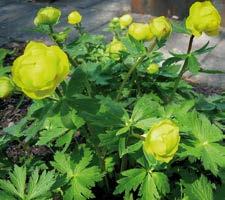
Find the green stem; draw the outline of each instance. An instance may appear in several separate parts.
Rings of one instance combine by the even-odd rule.
[[[186,71],[188,66],[188,58],[186,58],[179,74],[176,80],[175,81],[173,90],[171,95],[169,99],[169,101],[172,101],[174,97],[176,92],[181,79],[183,75]],[[191,35],[189,42],[187,53],[188,55],[191,51],[194,38],[194,35]]]
[[[121,95],[122,91],[124,88],[124,87],[131,75],[134,71],[143,61],[146,57],[146,54],[143,55],[137,59],[137,62],[131,67],[122,83],[119,89],[116,99],[117,101],[121,99]],[[153,51],[156,45],[156,40],[154,40],[148,51],[150,54]]]
[[[141,140],[144,141],[145,139],[145,137],[141,135],[133,133],[132,132],[131,136]]]
[[[57,101],[55,102],[59,101],[59,99],[52,97],[48,97],[46,98],[53,101]]]

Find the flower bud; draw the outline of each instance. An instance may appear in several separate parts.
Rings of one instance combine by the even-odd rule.
[[[126,14],[122,16],[119,18],[120,27],[123,28],[121,29],[125,28],[131,24],[133,20],[132,16],[128,14]]]
[[[120,56],[119,55],[121,51],[126,50],[126,49],[122,42],[118,40],[115,37],[112,42],[107,45],[106,53],[107,51],[113,59],[114,58],[115,60],[119,60]]]
[[[68,23],[72,25],[74,25],[80,23],[82,19],[82,17],[78,11],[75,11],[71,12],[68,16]]]
[[[180,140],[179,129],[176,124],[174,124],[171,120],[167,119],[162,121],[158,123],[154,124],[147,134],[147,136],[144,142],[144,148],[145,152],[154,156],[156,160],[160,160],[159,161],[168,163],[173,158],[175,154],[178,149],[178,147]]]
[[[42,43],[33,41],[29,42],[25,49],[24,54],[17,58],[14,62],[12,68],[12,74],[13,80],[18,87],[28,96],[33,99],[42,99],[46,97],[51,96],[55,90],[56,87],[65,79],[69,72],[70,64],[67,55],[57,46],[49,46],[49,47]]]
[[[0,77],[0,98],[2,98],[2,99],[7,97],[11,95],[14,89],[14,85],[11,79],[5,76],[1,76],[3,77]]]
[[[158,73],[159,69],[159,65],[155,63],[153,63],[149,65],[147,69],[147,73],[152,74]]]
[[[37,15],[34,20],[34,24],[37,26],[42,25],[53,25],[57,23],[58,23],[59,19],[61,15],[61,11],[60,10],[53,7],[44,7],[46,8],[42,8],[38,11]]]
[[[153,34],[151,32],[148,24],[140,23],[132,23],[130,26],[128,31],[129,35],[130,35],[137,40],[149,40],[153,38]]]
[[[113,23],[116,23],[120,21],[121,20],[117,17],[114,17],[112,20]]]
[[[193,35],[199,37],[203,32],[210,36],[218,35],[220,27],[221,21],[221,17],[217,10],[210,1],[207,1],[203,2],[195,2],[191,7],[189,13],[189,15],[186,21],[186,28],[191,31]]]
[[[149,25],[150,27],[150,29],[152,33],[156,38],[160,40],[160,39],[164,39],[169,36],[172,31],[172,27],[171,24],[167,18],[163,16],[159,16],[161,17],[153,18],[155,19],[151,20]]]
[[[65,41],[66,40],[68,36],[68,32],[60,32],[58,33],[54,33],[54,36],[56,41],[61,43]]]

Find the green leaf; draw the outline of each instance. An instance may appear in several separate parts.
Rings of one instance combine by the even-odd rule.
[[[149,118],[141,120],[134,124],[135,127],[145,130],[149,130],[152,125],[160,121],[161,120],[160,118],[152,117],[153,118]]]
[[[147,172],[146,173],[145,169],[141,169],[135,168],[137,169],[132,169],[125,171],[121,173],[124,177],[118,180],[117,182],[118,184],[114,192],[114,194],[120,194],[124,192],[136,191],[136,190],[140,184],[141,185],[145,177]]]
[[[191,137],[187,144],[180,145],[186,150],[180,153],[181,157],[191,156],[191,155],[201,160],[205,169],[211,171],[214,175],[218,174],[220,168],[225,168],[225,146],[220,144],[224,137],[222,131],[218,127],[213,124],[211,124],[209,120],[203,115],[201,115],[196,112],[191,113],[187,114],[178,120],[181,122],[183,130],[189,132],[191,135]]]
[[[43,171],[41,175],[39,177],[39,171],[37,170],[35,170],[32,174],[28,184],[28,190],[27,199],[37,199],[46,197],[50,196],[48,195],[49,193],[51,188],[55,182],[54,174],[53,172],[49,172]]]
[[[69,97],[74,96],[76,94],[82,93],[83,89],[84,91],[85,85],[85,79],[87,79],[87,77],[85,76],[87,76],[81,68],[82,67],[77,67],[72,74],[70,79],[67,85],[66,92],[66,96]]]
[[[84,125],[84,123],[85,123],[83,119],[77,115],[77,111],[73,108],[72,109],[66,101],[63,101],[61,106],[60,115],[61,113],[61,118],[63,125],[67,128],[72,130],[73,129],[75,130],[80,128],[80,127]]]
[[[14,197],[2,191],[0,191],[0,197],[5,200],[16,200]]]
[[[220,70],[213,70],[200,68],[199,72],[209,74],[225,74],[225,72]]]
[[[208,181],[206,177],[202,176],[199,179],[190,184],[184,183],[185,188],[184,191],[185,196],[189,199],[187,200],[213,200],[213,192],[211,183]]]
[[[197,50],[193,51],[192,53],[196,55],[201,55],[202,54],[211,52],[216,46],[217,45],[210,47],[208,47],[209,43],[209,40],[207,43]]]
[[[104,166],[105,172],[110,172],[108,173],[113,172],[114,168],[116,163],[113,157],[107,157],[104,159],[104,163],[105,167]]]
[[[17,167],[19,166],[15,165],[14,170],[13,172],[10,172],[9,177],[10,177],[10,181],[2,180],[1,178],[0,183],[0,188],[7,193],[16,197],[22,198],[22,200],[25,196],[26,178],[26,168],[22,167]]]
[[[128,126],[126,126],[122,128],[117,131],[116,134],[117,136],[127,133],[130,129],[130,127]]]
[[[149,174],[147,170],[142,168],[143,169],[134,168],[136,169],[131,169],[123,172],[121,173],[123,177],[117,181],[118,184],[114,192],[114,194],[120,194],[124,192],[126,194],[131,192],[135,192],[139,187],[139,191],[138,193],[139,197],[143,200],[155,200],[160,199],[168,193],[170,192],[170,190],[167,176],[164,174],[160,172],[150,172]]]
[[[107,98],[103,97],[100,102],[101,102],[101,105],[98,112],[96,114],[92,114],[84,112],[82,116],[86,115],[85,116],[85,120],[89,122],[90,124],[101,127],[116,127],[120,128],[125,126],[126,121],[129,119],[128,114],[121,104],[115,101],[108,97]]]
[[[200,68],[200,64],[197,59],[192,53],[188,58],[188,68],[191,73],[195,74],[199,72]]]
[[[71,169],[72,167],[71,160],[69,159],[71,159],[69,155],[59,152],[56,152],[54,156],[54,162],[51,162],[51,165],[58,171],[63,174],[66,174],[68,178],[72,177],[73,175],[73,170]]]
[[[88,149],[83,147],[81,149],[71,156],[58,151],[54,158],[55,162],[51,162],[52,166],[57,170],[62,173],[67,175],[68,185],[69,186],[65,193],[64,198],[64,199],[79,200],[83,200],[95,197],[91,190],[91,188],[95,186],[95,183],[100,181],[102,180],[102,176],[101,171],[98,166],[89,166],[91,162],[93,157],[92,152]]]
[[[0,48],[0,68],[4,67],[3,66],[3,64],[5,57],[11,52],[9,50],[2,48]]]
[[[174,64],[170,65],[166,67],[162,68],[162,69],[159,73],[160,76],[162,76],[170,78],[174,78],[178,77],[179,72],[181,67],[180,65],[179,65]]]
[[[172,23],[172,28],[173,32],[187,34],[187,35],[191,35],[191,32],[190,31],[186,29],[185,22],[186,21],[180,21],[182,22],[173,20]]]
[[[130,36],[125,37],[121,38],[121,40],[124,45],[125,46],[128,53],[134,56],[139,56],[145,53],[146,51],[145,47],[143,43],[143,42],[135,40],[135,39]]]
[[[155,117],[159,117],[163,112],[164,111],[162,106],[161,106],[159,102],[162,101],[157,97],[157,99],[154,98],[156,98],[155,96],[150,94],[151,95],[145,95],[137,101],[137,102],[133,110],[133,112],[131,118],[131,119],[133,123],[134,124],[139,121],[145,119]]]
[[[113,145],[117,146],[118,140],[119,142],[119,137],[116,137],[116,135],[115,131],[109,131],[104,134],[98,134],[98,136],[100,140],[100,146],[105,146],[105,147]]]
[[[135,142],[135,143],[130,145],[126,145],[126,139],[127,138],[123,137],[119,139],[119,155],[121,159],[124,155],[138,151],[143,145],[143,142],[141,141]]]
[[[13,196],[11,199],[15,199],[13,197],[15,197],[19,199],[34,200],[40,199],[47,199],[49,198],[51,194],[50,189],[55,182],[54,174],[53,172],[49,172],[43,171],[43,173],[39,176],[38,170],[36,170],[32,173],[28,183],[26,185],[27,176],[25,167],[19,167],[15,165],[14,170],[9,175],[10,181],[2,180],[1,178],[0,183],[0,188],[6,193],[11,196]]]
[[[69,130],[63,126],[65,125],[62,124],[61,118],[59,114],[57,114],[51,117],[47,118],[43,126],[44,130],[42,131],[40,131],[40,135],[39,140],[38,139],[37,145],[45,145],[61,136],[67,131]]]
[[[160,199],[159,193],[158,193],[156,185],[154,182],[154,181],[153,177],[149,174],[145,177],[143,184],[142,184],[139,192],[139,196],[141,196],[141,200],[153,200]]]
[[[159,193],[163,196],[164,196],[168,193],[170,192],[170,187],[168,178],[164,173],[158,172],[153,172],[152,175],[152,177]]]
[[[0,66],[0,76],[3,76],[11,71],[11,67],[5,67],[1,68]]]

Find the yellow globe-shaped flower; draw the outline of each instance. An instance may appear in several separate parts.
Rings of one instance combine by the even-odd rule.
[[[129,27],[128,34],[129,32],[129,36],[130,35],[137,40],[151,40],[153,38],[153,34],[151,32],[148,24],[140,23],[132,23]]]
[[[107,51],[110,53],[116,54],[126,49],[125,48],[125,47],[122,42],[118,40],[115,38],[111,41],[113,42],[110,42],[107,46]]]
[[[58,22],[61,15],[61,11],[59,9],[52,7],[44,7],[46,8],[41,8],[38,12],[34,20],[34,24],[37,26],[42,25],[53,25],[57,23]]]
[[[160,17],[155,18],[149,22],[151,23],[148,25],[150,26],[150,30],[155,37],[160,40],[160,39],[164,39],[169,36],[172,31],[172,26],[169,20],[165,17],[164,16],[160,16]]]
[[[152,126],[152,127],[148,133],[144,143],[144,150],[149,154],[153,155],[155,158],[157,160],[168,163],[173,158],[175,154],[178,149],[178,147],[180,140],[179,129],[171,120],[167,119],[166,119]]]
[[[151,74],[155,74],[158,73],[159,69],[159,65],[155,63],[153,63],[149,65],[147,69],[147,73]]]
[[[127,27],[132,23],[133,19],[131,15],[127,14],[124,15],[119,18],[120,27],[122,28],[126,28]]]
[[[218,35],[220,27],[221,22],[221,18],[220,15],[217,10],[210,1],[207,1],[203,2],[197,2],[192,5],[189,12],[189,15],[186,21],[186,28],[191,31],[193,35],[198,37],[202,35],[203,32],[210,36]]]
[[[119,60],[120,56],[120,54],[119,56],[120,52],[126,50],[126,48],[121,41],[120,41],[115,38],[111,41],[113,42],[111,42],[107,45],[106,52],[110,54],[110,56],[116,60]]]
[[[78,11],[75,11],[71,12],[68,16],[68,23],[72,25],[74,25],[80,23],[82,19],[82,17]]]
[[[3,77],[0,77],[0,98],[2,98],[2,99],[7,97],[11,95],[14,89],[14,85],[11,79],[5,76],[1,76]]]
[[[23,92],[28,96],[33,99],[41,99],[49,96],[53,93],[55,89],[59,84],[59,83],[65,79],[69,72],[70,64],[67,55],[57,46],[49,46],[49,47],[42,43],[31,41],[26,47],[23,55],[19,57],[15,60],[13,64],[12,71],[13,80],[18,87],[20,87]]]

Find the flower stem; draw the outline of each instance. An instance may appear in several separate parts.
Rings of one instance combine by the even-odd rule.
[[[141,140],[144,141],[145,139],[145,137],[141,135],[133,133],[132,132],[131,136]]]
[[[174,97],[176,92],[181,79],[183,75],[186,71],[188,66],[188,58],[186,58],[184,62],[180,72],[176,80],[175,81],[173,90],[169,99],[169,101],[172,101]],[[191,51],[194,38],[194,35],[191,35],[189,42],[187,53],[188,55]]]
[[[146,57],[146,54],[143,55],[137,59],[137,62],[131,67],[122,83],[119,89],[116,99],[117,101],[121,99],[121,94],[124,87],[130,77],[134,71],[143,61]],[[149,49],[149,53],[153,51],[155,47],[156,43],[156,41],[154,41],[150,47]]]

